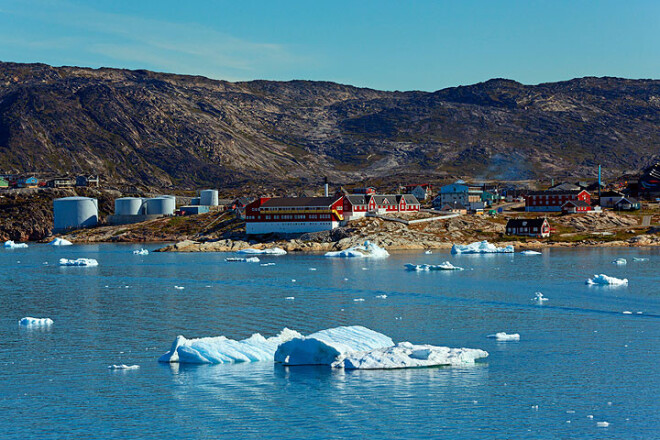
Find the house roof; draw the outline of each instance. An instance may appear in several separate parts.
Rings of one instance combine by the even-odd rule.
[[[623,203],[624,201],[630,204],[634,204],[638,203],[638,200],[634,198],[630,197],[620,197],[622,198],[615,203],[616,204]]]
[[[570,204],[576,207],[590,207],[591,205],[582,200],[572,200],[565,202],[562,206],[562,208],[567,205]]]
[[[361,195],[352,194],[348,195],[343,196],[353,205],[366,205],[368,202],[368,197],[372,197],[371,196]]]
[[[558,190],[550,189],[552,190],[540,191],[530,191],[529,190],[528,195],[562,195],[566,194],[571,195],[577,195],[581,193],[586,191],[581,189],[575,190]]]
[[[506,227],[507,228],[533,227],[541,228],[545,222],[548,221],[544,218],[540,218],[528,219],[521,218],[517,219],[512,219],[508,220]]]
[[[404,202],[409,205],[414,204],[418,204],[420,203],[416,197],[412,194],[403,194],[402,196],[401,194],[397,200],[399,202],[400,202],[400,198],[402,198],[406,201]]]
[[[328,207],[337,201],[342,196],[333,196],[329,197],[290,197],[272,198],[262,203],[260,207],[320,207],[318,206]]]
[[[570,191],[579,190],[582,188],[578,185],[573,184],[565,182],[555,185],[548,189],[550,190],[557,191]]]

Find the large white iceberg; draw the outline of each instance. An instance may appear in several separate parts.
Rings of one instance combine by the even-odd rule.
[[[25,317],[18,321],[18,325],[23,326],[34,327],[49,326],[54,323],[52,319],[48,318],[39,318],[29,317]]]
[[[340,251],[331,251],[326,253],[325,257],[357,258],[385,258],[389,256],[388,251],[367,240],[361,245],[356,246]]]
[[[466,245],[453,245],[451,251],[452,254],[475,254],[498,253],[514,253],[515,251],[513,246],[511,245],[504,247],[497,247],[494,245],[489,243],[485,240],[480,242],[476,242]]]
[[[462,267],[455,266],[448,261],[446,261],[437,265],[433,265],[425,264],[417,265],[409,263],[405,265],[406,269],[410,271],[436,271],[440,270],[447,271],[463,270]]]
[[[74,259],[76,260],[70,259],[62,258],[58,261],[60,266],[88,266],[86,267],[98,266],[98,262],[94,259],[82,258]]]
[[[68,240],[61,238],[58,237],[49,242],[49,245],[58,246],[66,246],[73,245],[71,244],[73,243]]]
[[[261,249],[256,249],[250,248],[237,251],[235,253],[241,254],[274,255],[284,255],[288,253],[283,249],[278,247],[273,248]]]
[[[9,240],[4,243],[4,247],[6,248],[13,249],[24,248],[28,248],[28,245],[25,243],[16,243],[12,240]]]
[[[276,350],[279,345],[294,338],[303,337],[299,332],[285,328],[276,336],[266,338],[257,333],[246,339],[240,341],[229,339],[224,336],[193,339],[187,339],[183,336],[178,336],[173,343],[170,350],[159,358],[159,362],[171,362],[202,364],[219,364],[241,362],[272,361]]]
[[[608,276],[604,274],[597,274],[592,278],[587,280],[585,284],[592,285],[615,285],[613,286],[622,285],[628,285],[628,279],[620,279],[613,277]]]
[[[354,352],[360,352],[389,347],[394,345],[392,339],[385,335],[361,326],[343,326],[319,331],[306,337],[295,338],[280,345],[274,355],[274,361],[287,365],[331,365],[339,356]]]
[[[445,365],[459,365],[474,364],[475,359],[486,358],[488,354],[485,350],[464,348],[455,348],[427,345],[415,345],[408,342],[401,342],[395,346],[363,352],[354,352],[341,355],[331,365],[336,368],[353,369],[387,369],[427,367]]]

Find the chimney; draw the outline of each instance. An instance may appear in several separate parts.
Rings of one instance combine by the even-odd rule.
[[[326,176],[324,179],[325,198],[329,196],[329,193],[328,180]]]

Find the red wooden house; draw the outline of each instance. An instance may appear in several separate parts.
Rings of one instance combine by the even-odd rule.
[[[529,212],[561,212],[563,205],[570,201],[581,201],[590,206],[591,202],[591,195],[585,190],[571,190],[561,191],[550,190],[546,191],[530,191],[525,198],[525,210]]]

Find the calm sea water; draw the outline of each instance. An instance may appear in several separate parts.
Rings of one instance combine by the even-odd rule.
[[[335,260],[312,255],[263,256],[262,262],[276,262],[274,266],[223,261],[227,254],[152,253],[147,256],[132,255],[133,245],[89,245],[58,248],[32,244],[28,250],[0,250],[0,415],[0,438],[155,438],[402,439],[482,438],[587,439],[660,439],[660,253],[658,249],[551,249],[538,256],[505,255],[452,256],[447,253],[400,252],[385,260]],[[268,362],[233,365],[169,366],[156,361],[179,333],[189,338],[222,335],[239,340],[257,332],[270,337],[286,326],[306,334],[333,326],[359,324],[384,333],[399,341],[486,349],[491,357],[473,367],[380,371],[338,371],[323,367],[282,367]],[[404,270],[404,263],[437,263],[448,260],[466,271],[417,273]],[[614,288],[584,285],[586,279],[597,272],[631,280],[629,286]],[[56,323],[47,330],[19,329],[17,321],[24,316],[51,317]],[[100,265],[94,268],[58,267],[58,258],[95,257]],[[521,342],[499,343],[485,336],[500,331],[521,333]],[[141,365],[138,371],[109,371],[108,365],[121,363]],[[530,300],[540,290],[550,301],[540,306]],[[620,256],[629,260],[624,267],[610,263]],[[631,262],[633,256],[650,258],[644,262]],[[610,427],[597,427],[597,421],[609,421]]]

